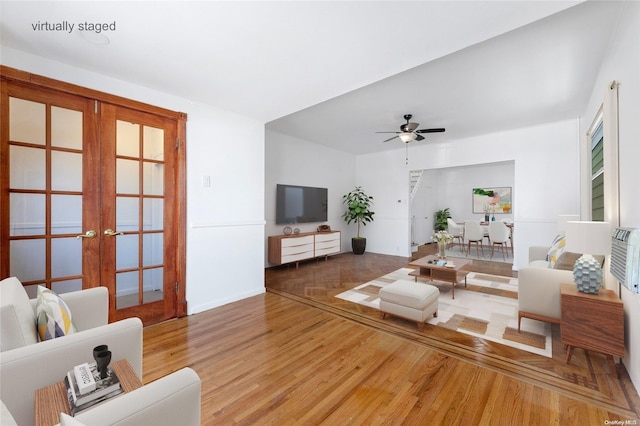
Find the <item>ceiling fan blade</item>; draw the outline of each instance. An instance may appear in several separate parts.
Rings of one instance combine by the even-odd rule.
[[[414,140],[419,141],[426,139],[421,135],[417,134],[416,137],[417,138]]]
[[[381,133],[393,133],[398,134],[401,132],[374,132],[378,134]]]
[[[419,123],[416,123],[410,122],[402,126],[405,132],[412,132],[419,127]]]
[[[445,132],[445,128],[433,128],[429,129],[423,129],[417,130],[414,132],[419,133],[432,133]]]
[[[388,139],[383,141],[383,143],[388,142],[398,137],[399,136],[396,136],[392,137]]]

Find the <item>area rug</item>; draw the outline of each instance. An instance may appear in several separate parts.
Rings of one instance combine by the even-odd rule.
[[[468,246],[462,246],[458,244],[452,244],[446,251],[447,256],[457,257],[490,261],[513,263],[513,258],[511,248],[504,249],[504,254],[501,246],[495,246],[494,248],[493,257],[491,254],[491,246],[487,245],[485,240],[482,249],[472,244],[470,252],[467,252]]]
[[[458,257],[496,262],[513,263],[513,254],[510,247],[504,249],[504,253],[500,246],[495,246],[493,250],[493,256],[491,256],[491,246],[486,244],[483,245],[482,250],[474,245],[471,246],[471,252],[467,252],[467,246],[456,243],[447,248],[447,256]],[[436,247],[427,249],[428,245],[413,247],[414,253],[423,251],[424,255],[418,253],[416,257],[423,257],[429,254],[435,254]]]
[[[467,277],[467,288],[464,287],[464,281],[456,286],[455,299],[451,299],[451,284],[437,281],[433,282],[419,279],[417,285],[424,283],[435,285],[440,290],[438,316],[427,320],[428,324],[444,327],[463,333],[548,357],[552,356],[551,328],[548,324],[537,321],[523,321],[520,334],[517,329],[518,295],[517,278],[503,277],[480,273],[470,272]],[[378,294],[381,288],[397,280],[415,280],[407,274],[414,269],[402,268],[398,270],[339,294],[335,297],[354,303],[378,309],[380,301]]]

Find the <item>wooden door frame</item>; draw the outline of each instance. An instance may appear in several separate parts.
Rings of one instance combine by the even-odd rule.
[[[100,154],[99,145],[93,143],[97,138],[96,121],[93,112],[93,100],[41,87],[36,87],[18,82],[2,80],[2,99],[8,101],[12,98],[19,98],[47,105],[45,113],[48,124],[44,144],[37,147],[42,149],[47,157],[47,163],[51,162],[50,156],[53,151],[61,152],[66,149],[53,146],[49,127],[51,118],[50,114],[53,106],[82,112],[82,165],[83,173],[92,175],[99,170],[100,162]],[[90,229],[98,229],[100,207],[94,185],[85,179],[82,185],[82,194],[83,200],[81,234]],[[83,256],[81,276],[73,276],[62,277],[66,280],[83,278],[83,289],[97,286],[100,282],[100,271],[90,266],[89,256]],[[1,154],[3,166],[0,187],[4,194],[11,193],[9,181],[9,144],[3,144]],[[2,243],[0,252],[9,253],[11,234],[7,232],[9,221],[9,207],[7,202],[7,208],[3,208],[0,217]],[[50,288],[57,279],[50,276],[52,259],[52,251],[48,249],[45,258],[45,274],[43,284]],[[82,251],[99,255],[99,239],[90,238],[82,240]],[[53,194],[64,195],[67,191],[56,190],[46,185],[38,192],[48,198]],[[9,267],[6,261],[0,265],[0,275],[5,278],[9,273]],[[51,212],[47,209],[42,220],[45,229],[51,221]],[[2,141],[9,141],[9,125],[3,127]],[[55,236],[49,235],[43,238],[49,246]],[[9,116],[9,110],[3,110],[3,117]],[[22,283],[26,286],[34,284],[28,281]],[[62,235],[56,235],[56,237],[69,238]]]
[[[4,87],[6,81],[13,81],[27,84],[35,88],[49,89],[90,99],[157,115],[176,121],[178,139],[176,153],[176,167],[175,186],[177,194],[176,200],[177,230],[176,259],[176,271],[178,282],[176,308],[177,317],[187,316],[186,289],[186,123],[187,117],[186,113],[178,112],[80,86],[31,73],[2,65],[0,65],[0,79]],[[8,254],[8,239],[4,232],[4,226],[0,226],[0,258],[8,258],[2,255],[5,250]],[[9,273],[7,262],[0,262],[0,278],[5,278]],[[4,169],[8,166],[8,156],[2,155],[0,159],[0,165]],[[9,217],[8,205],[3,205],[0,217]],[[8,126],[3,126],[3,140],[8,140]],[[2,104],[2,111],[4,115],[8,110],[8,105]]]

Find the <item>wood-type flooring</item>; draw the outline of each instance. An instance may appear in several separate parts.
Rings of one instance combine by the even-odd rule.
[[[578,424],[592,425],[640,423],[640,401],[624,367],[617,363],[620,380],[612,376],[605,357],[600,354],[576,350],[570,365],[565,364],[558,328],[554,327],[553,359],[547,358],[441,328],[427,325],[421,334],[413,323],[398,319],[380,320],[377,312],[334,298],[336,294],[407,265],[408,258],[365,253],[361,256],[343,254],[324,260],[314,260],[265,270],[266,293],[183,318],[144,327],[144,383],[149,382],[186,366],[192,367],[202,379],[202,424],[332,425],[361,424],[471,425]],[[474,271],[495,274],[512,274],[510,269],[493,262],[474,262]]]

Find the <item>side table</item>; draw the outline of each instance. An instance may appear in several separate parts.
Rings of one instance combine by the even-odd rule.
[[[618,375],[613,356],[624,357],[624,318],[623,303],[612,290],[601,289],[598,295],[584,293],[577,290],[575,284],[561,284],[560,290],[561,294],[561,335],[562,343],[568,347],[566,362],[569,364],[575,347],[604,353],[607,357],[613,374],[617,379]]]
[[[58,424],[60,421],[60,412],[70,414],[70,409],[68,401],[66,388],[63,380],[56,383],[40,389],[35,392],[35,426],[49,426]],[[129,392],[142,386],[141,382],[127,360],[119,360],[109,366],[114,370],[120,381],[124,392]],[[63,377],[65,373],[62,373]]]

